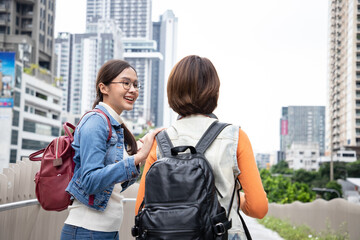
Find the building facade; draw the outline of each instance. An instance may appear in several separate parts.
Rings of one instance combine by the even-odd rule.
[[[360,2],[353,0],[346,1],[336,0],[331,0],[329,3],[329,45],[328,88],[328,106],[327,113],[328,125],[326,133],[327,147],[327,151],[335,153],[341,149],[355,150],[360,154],[359,148],[360,144],[360,31],[359,22]]]
[[[319,154],[324,156],[325,148],[325,106],[289,106],[282,108],[282,116],[280,120],[280,151],[285,154],[281,155],[287,159],[286,153],[289,148],[295,143],[303,145],[308,145],[317,144]]]
[[[0,51],[7,51],[16,52],[17,60],[24,61],[29,64],[35,64],[52,72],[54,71],[54,57],[53,52],[54,38],[55,0],[35,0],[31,1],[15,0],[2,0],[0,3]],[[28,54],[24,59],[24,55],[20,60],[19,48],[24,48],[25,46],[28,50]]]
[[[97,73],[100,67],[107,61],[115,58],[119,59],[123,57],[122,33],[113,20],[100,20],[95,24],[93,24],[95,32],[79,34],[59,33],[55,43],[55,48],[58,58],[57,76],[61,81],[63,92],[62,102],[63,102],[64,117],[63,121],[70,119],[77,118],[84,113],[92,109],[92,105],[96,97],[95,86]]]
[[[298,170],[300,169],[304,169],[308,171],[317,171],[319,168],[319,162],[318,160],[320,155],[319,152],[319,148],[318,143],[297,143],[295,142],[291,144],[291,147],[286,150],[286,162],[287,162],[290,169]]]
[[[176,63],[177,47],[177,37],[178,19],[171,10],[168,10],[160,16],[160,22],[153,22],[153,39],[157,42],[159,51],[162,55],[162,59],[156,60],[153,61],[153,76],[151,88],[151,93],[156,93],[156,97],[152,94],[151,98],[151,116],[156,126],[169,126],[176,120],[177,114],[169,107],[167,99],[167,80],[173,67]]]
[[[71,85],[72,65],[72,60],[73,34],[67,33],[59,33],[57,38],[55,40],[55,53],[57,56],[56,70],[57,69],[56,75],[59,79],[60,83],[60,86],[62,90],[62,112],[70,112],[70,100],[71,94],[70,90],[72,89]]]
[[[12,74],[8,71],[10,64],[5,64],[2,56],[0,63],[0,131],[2,135],[0,142],[0,169],[6,167],[11,163],[21,160],[22,157],[26,157],[31,153],[44,147],[55,137],[60,135],[61,120],[61,93],[58,80],[53,77],[56,70],[54,48],[54,31],[55,9],[56,5],[55,0],[33,0],[29,1],[19,0],[1,0],[0,5],[0,55],[13,54],[12,67]]]
[[[101,19],[113,19],[124,34],[123,37],[126,38],[132,38],[151,39],[151,27],[152,22],[151,7],[151,0],[87,0],[86,15],[86,26],[87,32],[94,32],[94,23],[98,22]]]
[[[14,163],[36,151],[46,147],[54,138],[60,136],[61,126],[61,101],[62,93],[61,89],[32,74],[23,73],[22,63],[16,61],[15,68],[15,76],[16,80],[14,84],[13,93],[13,98],[14,102],[12,107],[0,107],[0,131],[2,134],[2,138],[0,141],[1,150],[0,157],[0,173],[2,169],[8,167],[10,163]]]
[[[267,153],[257,153],[255,156],[255,160],[257,164],[257,167],[260,169],[270,169],[270,161],[271,155]]]

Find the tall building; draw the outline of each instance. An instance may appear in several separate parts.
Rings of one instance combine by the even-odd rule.
[[[271,155],[267,153],[257,153],[255,156],[255,160],[258,168],[261,169],[270,169],[270,161]]]
[[[325,148],[325,106],[289,106],[282,108],[282,116],[280,120],[280,152],[285,153],[285,157],[287,160],[286,151],[289,149],[291,149],[293,144],[310,145],[317,145],[319,154],[324,156]]]
[[[55,71],[54,38],[53,34],[55,14],[55,0],[0,0],[0,7],[0,117],[0,131],[2,135],[0,139],[0,170],[12,163],[18,161],[23,157],[27,157],[30,153],[45,147],[55,136],[59,136],[61,125],[61,91],[58,87],[59,83],[53,76]]]
[[[87,0],[86,15],[86,26],[87,32],[94,32],[94,23],[101,19],[114,19],[119,27],[122,31],[124,33],[123,38],[134,38],[151,39],[151,0]]]
[[[58,56],[57,76],[61,81],[63,92],[63,110],[70,114],[64,114],[64,121],[72,121],[73,117],[77,118],[82,114],[92,109],[92,105],[96,95],[95,88],[96,77],[99,69],[105,62],[111,59],[123,57],[123,46],[121,38],[122,33],[113,20],[100,20],[93,25],[96,32],[79,34],[59,33],[55,43],[55,50]]]
[[[36,64],[41,67],[53,72],[54,64],[53,46],[54,42],[53,32],[54,30],[55,8],[55,0],[34,0],[30,1],[18,0],[2,0],[0,3],[0,51],[7,51],[16,52],[17,60],[26,61],[25,63],[32,64]],[[25,58],[20,59],[19,48],[25,47],[30,50]]]
[[[355,150],[360,154],[360,61],[360,41],[359,14],[360,2],[353,0],[346,1],[336,0],[329,0],[329,45],[328,87],[327,131],[327,152],[333,151],[334,153],[341,149]]]
[[[156,60],[153,61],[153,72],[151,90],[151,117],[156,126],[170,126],[177,116],[168,105],[167,96],[167,81],[171,71],[176,62],[177,36],[178,19],[171,10],[167,10],[164,14],[160,16],[160,22],[153,22],[153,39],[157,42],[159,51],[162,55],[162,59]]]
[[[62,112],[70,112],[70,100],[71,94],[70,90],[72,89],[71,84],[72,64],[72,60],[73,34],[67,33],[59,33],[57,38],[55,40],[55,53],[57,56],[57,63],[56,68],[57,70],[56,75],[60,81],[60,86],[62,89]]]
[[[141,87],[139,91],[139,96],[134,105],[133,110],[129,111],[124,111],[121,116],[129,120],[147,122],[151,121],[150,116],[151,98],[153,94],[151,91],[151,87],[153,86],[152,73],[152,64],[154,60],[162,59],[162,55],[157,51],[157,46],[155,40],[133,39],[124,39],[124,59],[132,66],[136,69],[137,73],[138,80],[141,84]]]

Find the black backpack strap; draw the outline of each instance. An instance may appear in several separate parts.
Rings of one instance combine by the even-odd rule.
[[[172,156],[171,151],[172,148],[174,147],[168,135],[165,130],[160,132],[156,135],[156,138],[157,144],[162,155],[162,157],[170,157]]]
[[[237,213],[239,216],[242,223],[245,234],[247,238],[247,240],[252,240],[252,238],[245,222],[240,213],[240,194],[241,188],[242,190],[241,184],[237,177],[236,177],[234,185],[234,189],[233,191],[231,200],[230,205],[228,210],[228,214],[227,218],[229,218],[230,212],[232,208],[233,201],[235,194],[235,192],[237,192],[238,200],[239,198],[239,203],[237,209]],[[240,186],[240,188],[236,190],[236,188],[237,182]]]
[[[230,124],[226,123],[222,123],[217,121],[214,121],[205,132],[195,147],[197,151],[198,152],[203,154],[216,138],[223,129]]]

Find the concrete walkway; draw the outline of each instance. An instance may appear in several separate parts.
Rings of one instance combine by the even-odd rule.
[[[264,226],[257,222],[257,220],[253,218],[247,216],[243,213],[241,213],[242,217],[243,217],[251,235],[253,240],[285,240],[281,237],[280,237],[278,233],[264,227]]]

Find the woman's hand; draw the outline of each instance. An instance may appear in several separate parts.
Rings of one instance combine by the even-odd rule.
[[[137,165],[145,161],[151,149],[156,134],[165,129],[166,128],[159,128],[152,131],[150,131],[142,138],[139,141],[143,144],[136,154],[134,156],[135,165]]]

